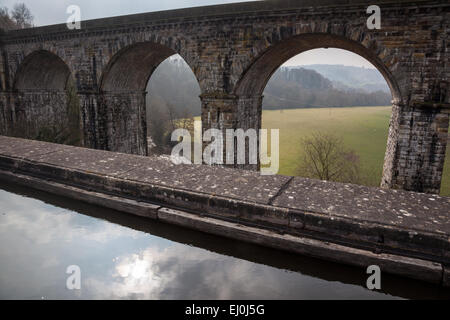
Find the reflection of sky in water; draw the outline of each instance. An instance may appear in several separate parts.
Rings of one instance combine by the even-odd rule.
[[[369,291],[359,286],[328,281],[227,256],[171,241],[46,204],[40,201],[20,196],[0,190],[0,299],[42,299],[65,299],[70,298],[99,299],[268,299],[371,298],[391,298],[384,294]],[[82,291],[70,291],[66,289],[66,268],[70,265],[79,265],[82,272]]]

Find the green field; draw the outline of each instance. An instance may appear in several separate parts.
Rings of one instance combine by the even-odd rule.
[[[326,131],[341,136],[347,148],[353,149],[360,156],[361,168],[366,180],[367,185],[376,186],[380,184],[386,147],[390,116],[392,107],[354,107],[350,108],[302,109],[263,111],[263,128],[272,129],[280,129],[280,175],[296,175],[296,169],[302,158],[301,138],[310,134],[315,131]],[[450,196],[450,147],[447,154],[442,187],[442,195]]]

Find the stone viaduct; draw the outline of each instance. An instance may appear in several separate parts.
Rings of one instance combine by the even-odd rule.
[[[74,80],[80,103],[80,118],[84,147],[143,155],[147,153],[145,110],[146,85],[156,67],[169,56],[179,53],[191,68],[201,88],[203,130],[210,128],[261,128],[262,92],[274,71],[291,57],[309,49],[335,47],[351,51],[367,59],[382,73],[390,87],[393,96],[392,111],[382,183],[383,187],[431,193],[439,193],[447,143],[450,106],[450,44],[448,38],[450,30],[450,4],[446,1],[402,1],[322,0],[284,1],[278,0],[203,7],[116,17],[82,22],[80,30],[69,30],[65,24],[2,33],[0,37],[1,48],[0,65],[0,135],[11,135],[20,124],[31,137],[41,125],[67,122],[67,99],[66,88],[69,78]],[[380,30],[368,30],[366,8],[373,3],[381,7],[382,26]]]

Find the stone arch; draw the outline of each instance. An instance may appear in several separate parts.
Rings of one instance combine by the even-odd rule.
[[[15,107],[13,117],[12,135],[20,136],[26,138],[42,140],[59,143],[80,145],[84,144],[81,132],[80,106],[70,67],[58,55],[46,50],[39,49],[28,54],[23,60],[18,67],[13,80],[13,91],[12,95]]]
[[[115,91],[145,91],[148,81],[155,70],[161,63],[171,56],[178,54],[186,61],[195,75],[195,71],[192,67],[189,62],[179,50],[174,49],[166,45],[153,42],[139,42],[126,46],[115,53],[106,66],[101,76],[100,83],[100,90],[104,92]]]
[[[160,64],[172,55],[179,54],[184,59],[180,53],[171,46],[147,41],[131,44],[117,51],[107,64],[100,78],[100,102],[99,111],[101,118],[99,131],[103,144],[100,148],[108,150],[134,154],[147,155],[146,94],[146,89],[149,79]],[[127,132],[122,132],[120,128],[128,127]],[[190,66],[194,74],[194,69]]]
[[[291,58],[303,52],[320,48],[336,48],[346,50],[357,54],[366,59],[373,64],[384,77],[390,88],[393,96],[394,104],[399,104],[402,100],[402,94],[396,80],[387,66],[377,55],[375,51],[368,48],[359,42],[342,36],[326,33],[312,33],[294,36],[278,42],[268,48],[258,55],[240,77],[234,89],[234,94],[239,97],[245,98],[261,96],[268,82],[275,71],[285,62]]]
[[[341,35],[329,33],[306,33],[298,35],[285,35],[285,38],[275,42],[274,44],[260,51],[240,76],[232,93],[237,98],[237,113],[239,116],[235,118],[236,127],[245,129],[246,130],[251,128],[260,129],[262,125],[262,110],[263,92],[268,82],[276,70],[284,63],[293,57],[301,53],[311,50],[321,48],[336,48],[345,50],[359,55],[372,63],[383,76],[390,88],[394,107],[402,104],[404,100],[398,82],[384,61],[378,56],[378,52],[382,49],[372,40],[363,43],[371,43],[367,46],[360,42]],[[388,142],[388,146],[386,154],[385,168],[388,163],[388,154],[393,153],[393,144]],[[388,168],[384,170],[388,173]]]
[[[13,86],[14,90],[24,91],[31,90],[53,90],[57,91],[66,90],[67,82],[71,74],[70,70],[66,63],[57,55],[46,50],[37,50],[26,56],[20,65],[16,73]]]

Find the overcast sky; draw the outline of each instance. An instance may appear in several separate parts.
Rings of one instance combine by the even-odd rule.
[[[239,2],[242,2],[246,0],[18,0],[0,0],[0,5],[8,7],[11,10],[16,2],[23,2],[29,8],[34,16],[34,25],[39,26],[61,23],[65,23],[69,16],[66,12],[68,6],[73,5],[77,5],[81,8],[82,20],[86,20],[114,16],[155,11],[174,9],[178,8]],[[334,64],[339,64],[357,66],[363,66],[369,68],[374,68],[369,62],[358,55],[342,50],[329,48],[331,49],[322,49],[306,52],[288,61],[285,65]]]

